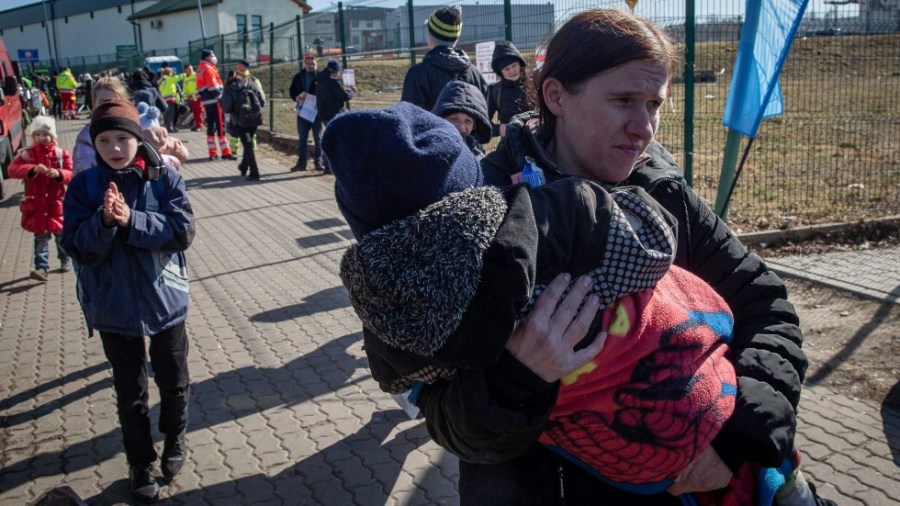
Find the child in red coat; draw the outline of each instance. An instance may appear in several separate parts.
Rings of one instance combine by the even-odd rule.
[[[69,153],[57,145],[56,125],[52,117],[38,115],[28,127],[33,143],[31,147],[21,152],[13,161],[9,168],[9,173],[11,177],[25,180],[25,193],[19,205],[22,214],[21,225],[27,231],[34,233],[34,270],[30,273],[31,278],[44,282],[48,279],[49,267],[49,243],[51,235],[55,236],[57,247],[57,255],[61,263],[60,272],[68,272],[71,268],[71,260],[59,243],[63,220],[63,202],[67,184],[72,178],[72,161]]]

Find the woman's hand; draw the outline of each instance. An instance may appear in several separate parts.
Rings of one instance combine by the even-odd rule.
[[[554,382],[592,360],[602,348],[608,335],[601,331],[589,346],[574,352],[574,346],[585,337],[599,307],[599,298],[595,295],[588,296],[580,312],[578,309],[593,284],[588,275],[578,279],[564,299],[559,301],[569,284],[570,276],[564,273],[559,275],[551,282],[540,296],[526,319],[518,326],[506,345],[506,349],[518,360],[546,382]]]
[[[676,496],[690,492],[702,492],[722,489],[728,486],[733,474],[721,459],[711,445],[696,459],[690,463],[676,478],[674,483],[667,488],[668,493]]]

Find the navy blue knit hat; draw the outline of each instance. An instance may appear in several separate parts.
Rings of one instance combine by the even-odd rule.
[[[387,110],[355,110],[337,116],[328,124],[323,137],[323,149],[336,179],[335,192],[339,207],[357,240],[377,228],[415,213],[451,193],[482,185],[483,177],[479,164],[454,127],[448,122],[408,102],[401,102]]]
[[[326,65],[326,67],[329,71],[334,72],[341,72],[341,67],[339,62],[335,60],[330,60]]]
[[[206,49],[206,48],[201,50],[201,60],[206,60],[215,53],[210,49]]]

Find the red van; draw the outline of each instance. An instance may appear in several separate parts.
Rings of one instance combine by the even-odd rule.
[[[15,75],[15,68],[1,37],[0,39],[0,200],[4,199],[21,188],[21,184],[14,185],[14,181],[9,180],[7,169],[24,139],[24,129],[23,114],[18,81]]]

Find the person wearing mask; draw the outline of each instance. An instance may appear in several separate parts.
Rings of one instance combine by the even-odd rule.
[[[311,131],[314,147],[314,167],[317,171],[325,169],[322,159],[321,141],[322,133],[322,121],[317,113],[313,122],[300,116],[299,111],[309,95],[316,96],[317,61],[314,54],[309,53],[304,56],[303,67],[292,79],[289,91],[290,98],[296,103],[297,115],[298,146],[297,151],[298,159],[291,171],[306,171],[308,158],[308,138]]]
[[[427,20],[426,41],[429,49],[422,61],[409,69],[405,77],[400,100],[410,102],[428,111],[433,110],[436,100],[448,81],[459,80],[473,85],[486,95],[488,87],[486,81],[464,51],[455,47],[462,33],[462,15],[459,6],[437,8]]]
[[[498,123],[492,123],[492,132],[494,136],[504,137],[507,123],[516,115],[530,110],[528,103],[526,91],[529,79],[525,68],[526,64],[525,60],[512,42],[504,41],[496,44],[492,57],[491,67],[500,80],[489,85],[487,100],[488,117],[493,121],[495,114],[497,115]]]
[[[225,134],[223,113],[220,103],[223,92],[223,83],[217,67],[217,57],[211,49],[202,49],[201,54],[201,61],[198,68],[197,86],[201,102],[203,106],[207,124],[207,146],[210,161],[217,159],[221,155],[221,160],[238,160],[231,151]]]

